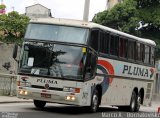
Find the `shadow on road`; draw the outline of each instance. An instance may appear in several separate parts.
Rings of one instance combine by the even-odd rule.
[[[53,106],[46,106],[45,108],[41,109],[33,108],[33,110],[38,111],[42,111],[56,113],[72,115],[85,114],[89,114],[90,113],[88,109],[86,107],[82,107],[68,106],[57,106],[59,107],[55,106],[57,107]],[[117,108],[113,108],[101,107],[97,112],[97,113],[108,112],[119,112]]]

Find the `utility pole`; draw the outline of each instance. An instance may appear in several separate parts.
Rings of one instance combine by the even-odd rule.
[[[106,0],[106,5],[105,10],[107,10],[109,5],[107,4],[109,4],[109,0]]]
[[[16,11],[15,10],[14,6],[11,7],[12,11]]]
[[[85,0],[84,8],[83,19],[84,21],[88,21],[89,13],[90,1],[91,0]]]

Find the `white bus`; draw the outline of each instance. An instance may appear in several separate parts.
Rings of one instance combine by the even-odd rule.
[[[144,39],[134,36],[103,26],[94,23],[72,20],[49,18],[45,18],[43,19],[35,19],[30,21],[24,39],[19,61],[17,87],[17,94],[18,98],[33,99],[35,107],[39,108],[43,108],[47,102],[49,102],[80,106],[86,106],[91,112],[96,112],[100,105],[105,105],[118,106],[120,109],[127,110],[132,112],[139,111],[140,105],[149,105],[151,102],[155,68],[154,50],[156,45],[154,41],[148,39]],[[16,50],[13,57],[16,58]]]

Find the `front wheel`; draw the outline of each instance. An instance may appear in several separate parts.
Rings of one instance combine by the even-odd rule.
[[[93,93],[91,101],[90,111],[92,112],[96,112],[99,107],[99,102],[98,91],[96,89]]]
[[[36,108],[42,108],[40,109],[45,108],[43,107],[47,104],[46,103],[45,101],[35,100],[34,99],[34,104]]]

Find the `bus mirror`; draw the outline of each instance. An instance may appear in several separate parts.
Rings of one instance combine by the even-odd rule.
[[[15,44],[13,50],[12,58],[13,57],[15,59],[16,59],[18,50],[18,46],[19,45]]]

